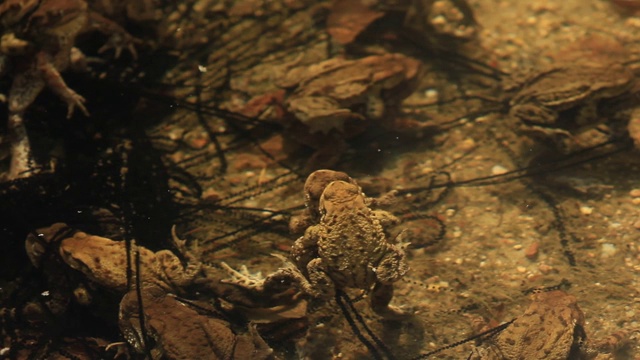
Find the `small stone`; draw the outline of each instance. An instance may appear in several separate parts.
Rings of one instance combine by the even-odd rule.
[[[625,22],[625,26],[627,27],[631,27],[640,28],[640,19],[635,17],[629,17]]]
[[[630,196],[635,198],[639,198],[640,196],[640,188],[636,189],[632,189],[629,193]]]
[[[520,273],[525,273],[527,271],[526,267],[522,266],[519,266],[515,269]]]
[[[539,242],[535,242],[530,245],[526,249],[524,254],[527,259],[533,260],[537,258],[539,249]]]
[[[523,245],[519,244],[515,245],[513,247],[514,250],[521,250],[523,247]]]
[[[602,253],[601,252],[601,257],[606,258],[613,256],[617,251],[615,244],[609,243],[603,243],[601,247]]]
[[[215,202],[219,201],[222,197],[220,193],[213,189],[209,188],[203,191],[201,196],[203,200],[210,202]]]
[[[635,222],[634,221],[633,227],[639,230],[640,230],[640,220],[639,220]]]
[[[501,175],[506,173],[509,171],[504,166],[500,165],[494,165],[491,170],[492,175]]]
[[[475,141],[473,139],[469,138],[464,140],[459,144],[458,148],[462,151],[466,151],[465,152],[473,150],[476,146],[477,145]]]
[[[588,215],[592,214],[593,210],[593,207],[585,206],[581,206],[580,208],[580,212],[584,215]]]
[[[429,102],[437,102],[439,98],[439,94],[437,90],[435,89],[427,89],[424,94],[426,98]]]
[[[545,264],[541,264],[538,266],[538,270],[543,274],[549,274],[553,269],[553,267],[549,265]]]
[[[188,133],[184,136],[185,143],[191,148],[197,150],[203,149],[209,143],[208,134],[204,133],[192,131]]]

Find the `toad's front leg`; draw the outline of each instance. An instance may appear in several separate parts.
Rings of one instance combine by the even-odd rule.
[[[161,250],[156,253],[155,257],[159,264],[162,274],[162,282],[169,286],[170,290],[180,293],[184,292],[184,288],[191,286],[198,277],[202,275],[203,265],[199,260],[197,256],[194,252],[198,252],[197,248],[193,250],[187,248],[186,244],[186,240],[181,239],[177,236],[175,226],[173,226],[171,230],[172,239],[177,249],[185,258],[188,262],[184,266],[178,257],[171,250]]]
[[[85,99],[70,88],[67,85],[61,75],[52,62],[52,57],[48,54],[44,52],[40,52],[37,56],[37,66],[42,78],[48,87],[68,105],[67,119],[72,117],[76,105],[86,116],[89,116],[89,112],[84,105]]]
[[[406,261],[404,247],[408,245],[408,243],[402,243],[398,245],[389,245],[389,250],[383,257],[377,265],[375,270],[377,281],[383,284],[390,284],[397,281],[405,275],[409,269],[409,267]]]
[[[119,58],[124,48],[127,49],[135,60],[137,57],[137,53],[135,45],[141,43],[140,40],[130,35],[126,30],[116,23],[93,11],[89,11],[89,24],[90,28],[97,30],[105,35],[109,36],[107,43],[100,48],[97,52],[102,53],[111,49],[114,49],[115,53],[115,58]]]
[[[322,258],[316,258],[309,262],[307,266],[307,269],[309,281],[301,284],[303,291],[316,298],[319,298],[323,300],[327,300],[335,297],[335,291],[336,291],[334,282],[326,273],[324,264]]]
[[[311,226],[306,230],[304,235],[297,239],[291,248],[291,257],[295,265],[303,272],[307,269],[307,265],[315,258],[317,257],[317,245],[318,241],[321,236],[322,229],[317,226]]]

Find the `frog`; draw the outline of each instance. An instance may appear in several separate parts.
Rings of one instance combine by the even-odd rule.
[[[406,315],[400,310],[389,305],[393,295],[393,283],[401,279],[410,270],[404,253],[408,243],[402,242],[402,233],[392,240],[384,229],[399,223],[399,219],[390,213],[383,210],[372,210],[367,205],[366,197],[358,185],[342,180],[337,180],[329,183],[323,190],[319,200],[318,209],[321,216],[318,224],[308,227],[303,236],[297,239],[291,249],[291,258],[305,278],[301,282],[301,286],[306,293],[315,298],[325,301],[334,297],[337,290],[353,288],[371,292],[371,307],[374,312],[384,317],[390,318]]]
[[[583,62],[568,65],[559,65],[535,75],[520,85],[519,89],[509,101],[509,116],[517,121],[518,131],[539,139],[549,142],[563,152],[567,153],[580,148],[577,139],[579,135],[595,128],[603,122],[598,111],[601,103],[628,93],[635,83],[635,76],[629,68],[622,64],[608,64]]]
[[[119,317],[119,327],[126,340],[138,354],[148,354],[147,349],[154,359],[160,358],[172,360],[183,359],[207,359],[211,360],[226,359],[231,360],[254,359],[266,359],[271,356],[272,350],[259,334],[254,325],[249,324],[247,334],[237,334],[213,307],[202,302],[182,301],[176,295],[168,293],[163,289],[154,285],[147,285],[141,293],[144,312],[145,332],[141,327],[139,302],[137,291],[131,291],[125,294],[120,304]],[[145,348],[145,344],[149,344],[149,349]]]
[[[27,253],[33,264],[37,264],[45,252],[43,249],[48,245],[54,245],[62,261],[71,268],[79,272],[92,282],[106,289],[122,294],[128,292],[126,243],[122,241],[117,241],[79,231],[70,231],[62,238],[52,234],[60,234],[68,226],[63,223],[57,223],[48,228],[40,229],[36,232],[44,236],[37,237],[31,236],[27,238]],[[154,252],[144,247],[131,243],[132,254],[138,253],[140,260],[140,282],[143,286],[154,285],[168,292],[179,294],[184,293],[186,287],[190,286],[201,273],[203,265],[197,260],[197,256],[186,248],[186,241],[178,238],[174,226],[172,233],[174,244],[188,260],[187,266],[183,265],[180,259],[170,250],[162,250]],[[53,241],[56,244],[46,244]]]
[[[522,315],[517,318],[499,334],[488,341],[472,358],[476,360],[535,359],[563,360],[572,359],[614,359],[615,345],[611,346],[612,340],[588,342],[585,327],[585,316],[578,304],[576,297],[561,290],[551,290],[549,291],[536,291],[531,296],[532,302]],[[624,335],[614,334],[615,342],[620,342],[620,338],[628,336],[628,331]]]

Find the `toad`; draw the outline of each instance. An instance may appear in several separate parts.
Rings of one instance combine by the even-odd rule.
[[[102,287],[124,295],[120,302],[119,325],[125,339],[138,352],[145,354],[147,343],[153,358],[182,359],[247,359],[253,357],[264,360],[272,351],[252,326],[247,335],[237,334],[228,322],[222,319],[223,315],[207,304],[179,298],[175,293],[186,293],[185,289],[201,271],[200,265],[186,248],[185,241],[178,238],[173,228],[172,233],[176,247],[190,260],[187,266],[183,266],[178,257],[168,250],[155,252],[132,244],[132,252],[139,255],[140,261],[139,275],[142,299],[138,299],[138,290],[127,291],[127,259],[125,241],[115,241],[73,230],[61,222],[27,236],[26,247],[30,260],[39,268],[48,255],[53,255],[46,249],[55,249],[62,262]],[[140,313],[144,313],[144,332],[140,320]],[[145,307],[140,311],[140,300]],[[79,303],[90,304],[77,299]],[[148,337],[143,339],[143,333]],[[117,343],[110,346],[123,344]]]
[[[520,88],[510,101],[509,115],[520,123],[516,125],[523,133],[550,143],[566,153],[580,148],[578,134],[587,133],[583,138],[588,139],[588,132],[602,123],[599,106],[602,102],[614,99],[628,93],[634,84],[635,76],[626,66],[619,64],[605,64],[584,63],[556,67],[532,77],[523,83]]]
[[[293,90],[285,103],[287,110],[291,113],[303,124],[308,127],[309,132],[326,134],[333,130],[349,135],[349,131],[355,131],[366,119],[381,120],[390,106],[396,105],[411,92],[407,89],[419,73],[420,65],[418,61],[399,54],[382,54],[354,60],[334,58],[309,66],[298,67],[291,70],[280,83],[282,87]]]
[[[318,150],[309,163],[314,163],[318,159],[327,159],[317,161],[319,165],[328,166],[334,163],[347,146],[345,141],[363,132],[374,122],[390,128],[394,127],[395,113],[399,111],[400,103],[414,90],[420,71],[420,62],[400,54],[382,54],[352,60],[341,58],[333,58],[313,65],[296,67],[289,71],[279,85],[290,92],[284,103],[285,109],[295,119],[284,124],[296,140]]]
[[[142,302],[144,306],[144,316],[145,332],[141,328],[139,301],[135,290],[126,294],[120,303],[119,326],[126,340],[139,354],[146,354],[145,344],[148,344],[153,359],[207,359],[211,360],[226,359],[232,360],[253,359],[267,359],[272,351],[260,336],[253,325],[249,325],[249,334],[238,334],[232,330],[229,323],[216,316],[216,310],[209,305],[190,301],[181,301],[174,295],[166,293],[163,289],[153,286],[147,286],[142,293]]]
[[[534,294],[532,303],[522,316],[518,318],[495,338],[489,348],[482,352],[482,359],[490,360],[507,359],[536,359],[565,360],[569,358],[570,354],[574,356],[579,353],[581,344],[585,341],[586,337],[584,326],[585,317],[577,304],[576,298],[559,290]]]
[[[124,241],[116,241],[78,231],[69,233],[68,237],[62,238],[50,235],[62,232],[67,226],[61,223],[53,225],[49,228],[37,230],[45,236],[38,237],[31,235],[27,238],[27,253],[34,264],[38,265],[38,258],[44,254],[44,249],[49,241],[58,241],[55,245],[62,260],[71,268],[78,271],[95,283],[105,288],[123,294],[127,291],[127,262],[126,245]],[[192,283],[201,270],[201,264],[186,248],[185,241],[177,238],[174,229],[173,238],[175,245],[188,258],[188,263],[185,267],[178,257],[172,252],[168,250],[161,250],[157,252],[132,244],[132,253],[138,252],[140,259],[140,278],[142,285],[155,285],[169,292],[180,294],[184,292],[184,288]]]
[[[241,311],[245,316],[253,321],[263,323],[273,322],[285,319],[295,319],[305,317],[307,308],[307,304],[300,295],[300,281],[302,277],[297,268],[282,255],[271,254],[283,261],[283,265],[275,272],[263,277],[261,272],[251,274],[246,266],[242,265],[239,271],[232,268],[224,262],[220,264],[231,278],[220,280],[221,283],[233,286],[242,292],[245,302],[231,301],[227,306],[231,305],[233,309]],[[224,301],[222,306],[226,307]]]
[[[303,235],[294,244],[291,251],[291,257],[304,276],[306,281],[302,281],[302,286],[307,293],[316,298],[327,300],[335,296],[336,289],[355,288],[371,292],[371,307],[377,313],[386,317],[401,315],[400,311],[389,306],[393,293],[393,283],[403,277],[408,270],[404,249],[407,244],[402,243],[398,244],[398,239],[390,239],[384,228],[399,223],[398,219],[390,213],[380,210],[372,210],[367,206],[365,196],[356,184],[341,180],[336,180],[328,184],[323,190],[319,200],[318,209],[321,217],[318,224],[308,227]]]
[[[321,169],[315,171],[308,176],[305,182],[303,190],[304,196],[305,208],[301,214],[292,218],[289,225],[290,231],[294,234],[300,233],[310,226],[318,223],[320,219],[319,205],[319,201],[322,194],[327,185],[333,181],[340,180],[354,184],[357,183],[349,175],[343,172],[325,169]]]
[[[629,334],[615,335],[616,341],[597,341],[592,344],[587,343],[587,336],[585,330],[585,317],[577,302],[575,297],[560,290],[533,293],[532,302],[525,312],[510,325],[493,339],[489,340],[485,348],[478,351],[477,356],[471,359],[494,360],[519,359],[543,359],[556,360],[579,359],[613,359],[617,344],[610,346],[614,342],[621,342],[621,338]]]
[[[133,45],[136,40],[117,24],[90,10],[85,0],[8,0],[0,4],[0,24],[2,24],[2,41],[0,41],[0,74],[6,73],[8,66],[12,65],[13,80],[7,100],[9,111],[8,127],[11,143],[11,164],[7,179],[11,180],[27,175],[31,169],[30,147],[23,118],[24,113],[46,86],[67,104],[67,118],[71,117],[76,107],[88,117],[88,111],[84,105],[85,99],[67,86],[60,73],[69,69],[86,70],[86,62],[80,50],[75,47],[76,38],[83,33],[96,30],[111,36],[108,41],[98,52],[102,52],[112,48],[119,54],[123,48],[127,48],[135,56],[135,49]]]

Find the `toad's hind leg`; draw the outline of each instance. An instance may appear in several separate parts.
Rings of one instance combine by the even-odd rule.
[[[371,294],[371,301],[370,299],[371,308],[375,313],[384,318],[389,320],[402,319],[412,315],[412,312],[404,310],[395,306],[389,305],[393,297],[394,290],[392,284],[388,284],[376,283]]]
[[[7,180],[13,180],[27,176],[31,169],[31,155],[30,144],[21,114],[9,114],[8,127],[9,137],[11,142],[10,149],[11,159],[9,171],[7,175]]]
[[[8,103],[9,111],[8,128],[9,140],[11,143],[11,159],[10,168],[7,176],[7,180],[13,180],[19,178],[28,176],[32,169],[31,164],[31,149],[30,142],[28,137],[23,115],[26,108],[32,104],[35,99],[45,86],[44,80],[38,76],[32,71],[26,71],[15,76],[12,86],[9,93]]]

